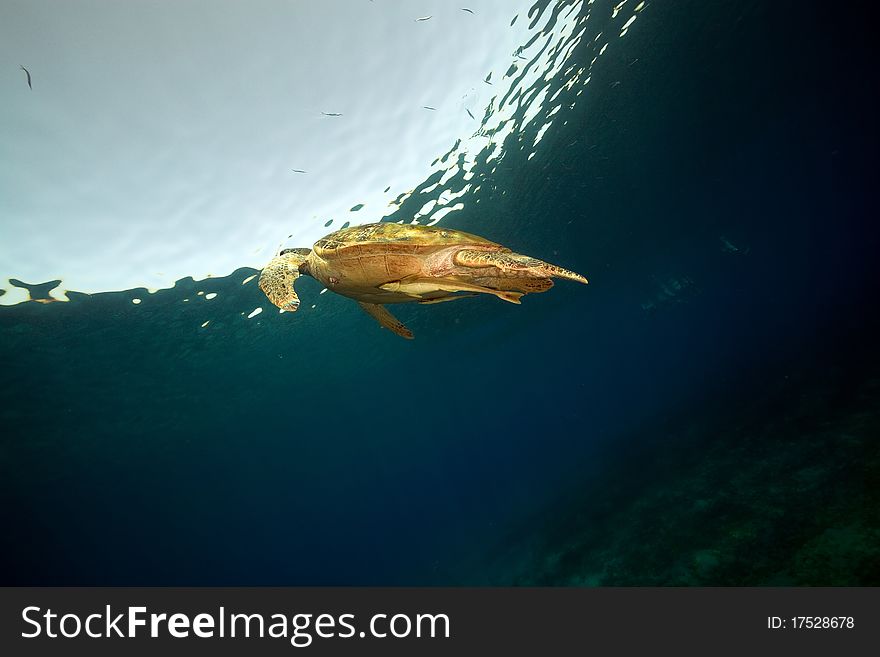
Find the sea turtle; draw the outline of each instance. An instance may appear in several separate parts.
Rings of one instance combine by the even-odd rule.
[[[412,333],[385,308],[385,304],[415,302],[426,304],[450,301],[479,293],[492,294],[508,302],[519,304],[522,295],[533,292],[544,292],[554,285],[551,278],[555,277],[588,283],[582,275],[518,253],[481,237],[452,229],[392,223],[374,223],[341,229],[318,240],[312,248],[285,249],[269,262],[260,275],[259,286],[273,304],[285,311],[296,311],[300,302],[293,285],[298,275],[309,275],[321,282],[327,289],[353,299],[382,326],[402,337],[412,339]]]

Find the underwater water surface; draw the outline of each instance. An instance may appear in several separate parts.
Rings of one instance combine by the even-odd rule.
[[[323,198],[304,216],[261,206],[252,231],[276,244],[370,220],[434,223],[465,230],[586,275],[588,287],[560,280],[548,293],[527,296],[520,307],[487,297],[429,306],[399,305],[393,311],[416,335],[410,342],[381,329],[353,303],[305,277],[297,281],[301,310],[280,315],[261,293],[250,264],[207,278],[195,271],[166,288],[79,292],[48,264],[44,281],[22,280],[14,270],[3,290],[32,300],[0,307],[0,485],[4,584],[219,585],[389,584],[652,585],[879,584],[880,580],[880,353],[877,343],[877,238],[867,193],[877,139],[861,63],[869,45],[856,30],[846,42],[835,40],[844,18],[791,3],[737,2],[598,2],[540,2],[505,14],[503,24],[525,31],[502,72],[472,80],[482,95],[471,105],[417,100],[422,113],[453,112],[470,122],[411,186],[380,183],[370,151],[338,156],[368,195],[331,214]],[[211,233],[203,249],[238,249],[240,239]],[[349,128],[333,127],[323,148],[341,153]],[[450,26],[441,33],[450,56],[468,47]],[[214,194],[236,187],[233,179],[196,178]],[[415,124],[400,137],[404,149],[430,132]],[[137,238],[113,247],[138,262]],[[180,209],[180,233],[200,205]],[[424,15],[411,8],[406,29],[418,29]],[[174,254],[174,228],[163,227],[163,237]]]

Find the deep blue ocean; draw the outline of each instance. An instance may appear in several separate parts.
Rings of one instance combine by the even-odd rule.
[[[585,274],[588,287],[560,280],[547,294],[529,295],[519,307],[486,297],[433,306],[401,305],[394,312],[417,336],[410,342],[382,330],[347,298],[323,294],[321,314],[267,312],[247,322],[241,312],[267,303],[245,268],[209,282],[217,297],[209,331],[194,304],[184,303],[206,284],[185,278],[136,307],[130,291],[70,295],[70,303],[25,303],[0,309],[0,544],[4,585],[354,585],[880,584],[880,353],[878,349],[877,128],[870,40],[836,8],[794,2],[656,2],[639,21],[639,38],[622,41],[593,75],[588,90],[546,134],[535,158],[511,141],[496,170],[476,168],[481,187],[444,223]],[[321,284],[305,277],[296,284],[305,309],[320,294]],[[573,55],[587,65],[595,51],[585,38]],[[419,208],[415,200],[387,219],[396,222]]]

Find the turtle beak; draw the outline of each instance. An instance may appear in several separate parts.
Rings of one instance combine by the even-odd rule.
[[[294,312],[298,309],[300,301],[294,289],[294,282],[300,276],[299,267],[305,260],[302,255],[294,253],[286,253],[273,258],[262,271],[259,280],[259,287],[274,305],[287,312]]]

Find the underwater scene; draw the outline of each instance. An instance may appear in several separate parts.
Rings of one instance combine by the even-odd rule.
[[[880,366],[875,183],[877,132],[867,60],[872,43],[855,19],[830,6],[754,0],[466,0],[182,3],[0,0],[0,498],[2,585],[284,585],[755,586],[880,585]]]

